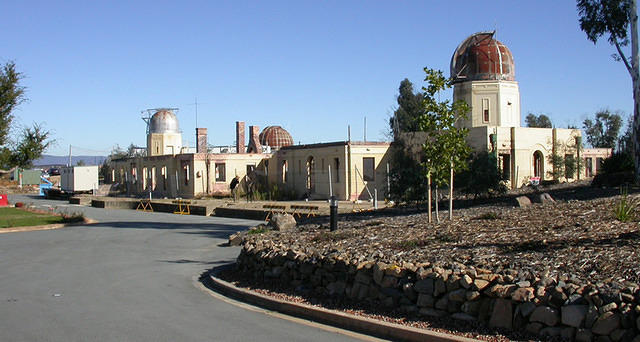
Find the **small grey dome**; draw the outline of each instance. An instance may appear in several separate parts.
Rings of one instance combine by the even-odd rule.
[[[179,127],[178,120],[176,116],[172,111],[168,110],[158,110],[152,117],[149,124],[149,133],[180,133]]]

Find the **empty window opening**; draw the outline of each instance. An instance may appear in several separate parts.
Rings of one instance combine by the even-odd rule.
[[[544,157],[541,151],[535,151],[533,155],[534,177],[539,177],[541,181],[543,179],[544,167]]]
[[[180,163],[182,163],[182,171],[185,185],[189,185],[189,166],[188,162],[184,161]]]
[[[340,162],[339,158],[335,158],[334,160],[335,170],[335,176],[334,178],[336,183],[340,183],[340,171],[339,173],[340,167]]]
[[[143,167],[143,185],[142,185],[145,190],[147,189],[148,180],[149,174],[148,176],[148,171],[146,167]]]
[[[215,163],[215,181],[218,182],[226,182],[226,164],[224,163]]]
[[[286,183],[287,182],[288,172],[288,163],[285,159],[282,163],[281,171],[282,173],[282,179],[281,177],[282,183]]]
[[[487,98],[483,98],[482,101],[483,119],[484,122],[489,122],[489,99]]]
[[[499,157],[499,161],[500,169],[503,181],[504,180],[509,180],[511,175],[511,167],[510,154],[500,154]]]
[[[585,158],[585,176],[588,177],[592,177],[593,173],[592,162],[593,162],[591,157],[587,157],[589,158]]]
[[[363,160],[363,180],[366,181],[375,181],[375,158],[371,157],[364,157]]]
[[[161,168],[161,174],[162,178],[163,190],[166,191],[167,189],[167,170],[166,166],[165,166]]]
[[[306,166],[307,170],[307,175],[306,186],[307,190],[309,190],[313,191],[315,186],[314,173],[315,175],[315,162],[313,156],[309,156],[307,160]]]

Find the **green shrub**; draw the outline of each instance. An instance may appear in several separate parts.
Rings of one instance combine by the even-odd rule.
[[[622,196],[614,208],[614,214],[617,220],[623,222],[627,222],[634,219],[635,214],[637,207],[638,209],[638,204],[636,200],[628,197],[628,191],[625,187],[621,191]]]
[[[487,212],[473,219],[478,220],[495,220],[500,218],[500,215],[494,212]]]
[[[71,213],[67,212],[63,212],[62,214],[61,212],[62,222],[64,223],[68,223],[83,222],[85,219],[84,214],[81,212],[73,212]]]
[[[615,152],[611,157],[607,158],[603,161],[601,170],[598,172],[608,173],[612,173],[628,171],[634,171],[634,163],[632,154],[627,153]]]

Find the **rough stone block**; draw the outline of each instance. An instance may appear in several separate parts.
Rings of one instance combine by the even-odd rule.
[[[513,312],[512,305],[510,300],[500,299],[496,299],[494,305],[490,320],[489,321],[489,326],[493,327],[511,329],[512,327],[512,322]]]
[[[480,296],[480,292],[476,291],[467,291],[465,294],[465,296],[466,300],[471,301],[473,301],[479,298]]]
[[[448,293],[449,299],[451,301],[460,302],[464,302],[465,300],[466,289],[458,289]]]
[[[434,280],[432,279],[425,279],[417,281],[414,285],[414,290],[421,293],[429,294],[429,295],[433,294],[434,290]]]
[[[556,309],[550,307],[544,306],[540,306],[535,309],[531,315],[530,320],[532,322],[539,322],[544,324],[548,326],[554,326],[558,323],[559,319],[559,315]]]
[[[519,312],[523,317],[527,317],[536,309],[536,305],[534,303],[530,302],[527,302],[520,304],[517,309]]]
[[[561,336],[563,340],[568,341],[573,341],[573,337],[574,337],[576,333],[576,329],[574,328],[564,328],[563,328],[561,333],[560,331],[560,338]]]
[[[426,294],[422,293],[418,295],[417,301],[417,305],[421,307],[428,307],[432,308],[435,304],[435,300],[433,296]]]
[[[436,301],[435,306],[436,309],[442,310],[446,310],[448,305],[448,300],[447,296],[445,296]]]
[[[444,280],[440,278],[441,279],[436,279],[435,284],[434,292],[434,296],[439,296],[442,294],[446,293],[446,287],[445,282]]]
[[[534,322],[526,325],[525,330],[533,334],[538,334],[543,327],[544,326],[540,323]]]
[[[412,301],[415,301],[418,295],[414,289],[413,285],[415,284],[411,283],[404,283],[406,284],[402,285],[402,289],[405,296]]]
[[[534,289],[530,287],[522,287],[517,289],[516,289],[511,296],[512,300],[520,302],[526,302],[531,300],[535,297],[534,293]]]
[[[474,288],[479,291],[481,291],[485,289],[490,283],[490,281],[476,278],[473,283],[474,283]]]
[[[451,318],[464,321],[476,321],[477,319],[469,314],[463,313],[458,312],[451,315]]]
[[[588,305],[570,305],[568,306],[563,306],[561,309],[561,320],[563,324],[576,328],[580,327],[585,318],[588,311]]]
[[[373,280],[374,280],[376,284],[380,285],[384,276],[384,270],[387,266],[385,263],[379,262],[374,265],[373,270]]]
[[[338,282],[333,282],[327,285],[327,289],[330,295],[334,295],[341,296],[345,291],[346,287],[346,283],[345,283],[341,281],[336,281]]]
[[[526,196],[519,196],[515,199],[517,206],[522,207],[526,207],[531,206],[531,202],[530,199]]]
[[[592,340],[592,334],[590,330],[586,329],[578,329],[576,332],[575,337],[575,341],[578,342],[591,342]]]
[[[547,336],[551,337],[555,337],[560,336],[561,332],[562,332],[562,328],[556,327],[547,327],[540,330],[539,335],[546,337]]]
[[[290,214],[274,214],[268,224],[273,227],[274,230],[279,231],[289,231],[295,229],[297,223],[296,222],[294,217]]]
[[[464,302],[461,308],[462,312],[475,316],[477,316],[478,315],[481,304],[481,302],[479,301],[475,301],[471,302]]]
[[[397,278],[393,276],[385,276],[382,281],[381,286],[385,288],[396,288],[398,284],[398,278]]]
[[[432,309],[430,308],[423,308],[419,310],[419,314],[424,316],[437,317],[442,317],[447,315],[446,311]]]
[[[465,274],[465,275],[462,276],[460,280],[460,285],[465,289],[469,289],[473,284],[473,280],[470,276]]]
[[[595,323],[593,324],[592,331],[594,334],[601,335],[608,335],[620,326],[620,315],[616,313],[610,311],[606,312],[599,316]]]
[[[362,270],[357,272],[355,279],[355,282],[368,285],[369,284],[370,284],[372,279],[371,278],[365,271]]]

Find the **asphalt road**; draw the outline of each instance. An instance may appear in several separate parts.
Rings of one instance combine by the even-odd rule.
[[[22,201],[45,207],[52,206],[58,210],[83,211],[86,216],[100,221],[94,225],[69,227],[53,230],[0,234],[0,341],[357,341],[353,336],[312,325],[302,324],[266,313],[237,306],[213,296],[197,287],[196,278],[208,269],[234,260],[240,249],[222,246],[229,234],[253,225],[255,221],[196,216],[183,216],[164,213],[146,213],[129,210],[108,210],[70,205],[65,202],[41,200],[31,197],[9,195],[10,202]]]

